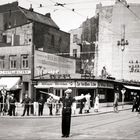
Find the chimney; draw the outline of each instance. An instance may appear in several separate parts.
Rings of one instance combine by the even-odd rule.
[[[32,4],[30,4],[30,6],[29,11],[33,12],[35,10],[32,8]]]
[[[49,18],[51,18],[51,14],[50,13],[46,13],[45,16]]]

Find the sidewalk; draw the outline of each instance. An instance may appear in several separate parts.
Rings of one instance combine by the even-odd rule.
[[[113,106],[109,106],[111,107],[100,107],[98,112],[96,112],[95,113],[94,108],[91,108],[89,113],[78,114],[79,111],[78,108],[76,114],[72,114],[73,117],[79,116],[92,115],[97,115],[101,114],[110,113],[114,112]],[[131,110],[132,106],[133,105],[127,105],[129,104],[125,105],[124,105],[123,109],[121,105],[118,106],[118,110],[121,111],[127,110]]]
[[[75,114],[72,112],[72,117],[76,117],[93,115],[97,115],[101,114],[110,113],[114,112],[113,107],[114,106],[108,107],[107,107],[103,106],[105,107],[100,107],[98,112],[96,112],[95,113],[94,108],[91,108],[89,113],[84,113],[84,109],[83,112],[83,114],[79,114],[79,108],[76,109]],[[30,118],[35,118],[33,119],[38,118],[52,118],[61,117],[61,114],[60,114],[55,115],[55,110],[53,110],[53,115],[51,116],[49,115],[49,111],[46,107],[46,109],[44,109],[44,114],[43,116],[33,115],[31,114],[30,116],[26,116],[25,114],[25,116],[21,116],[22,110],[20,110],[21,113],[16,116],[10,116],[6,115],[6,116],[1,115],[0,118],[17,118],[19,119],[22,118],[20,119],[27,118],[25,119]],[[123,108],[122,107],[121,105],[118,106],[118,110],[121,111],[127,110],[131,110],[132,106],[132,105],[125,104]],[[61,109],[60,112],[61,113]]]

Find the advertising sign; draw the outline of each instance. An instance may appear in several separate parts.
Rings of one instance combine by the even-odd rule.
[[[51,54],[39,51],[35,51],[35,76],[43,75],[48,73],[51,74],[57,74],[55,73],[64,74],[71,74],[76,72],[76,63],[74,59],[67,58],[54,55],[55,54]]]

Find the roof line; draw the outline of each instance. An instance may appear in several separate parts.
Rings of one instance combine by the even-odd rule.
[[[49,19],[48,20],[52,20],[53,23],[54,25],[49,25],[49,24],[46,25],[51,26],[57,29],[60,29],[50,16],[50,18],[42,14],[34,11],[27,10],[29,9],[24,8],[19,6],[18,7],[20,11],[24,14],[24,16],[28,19],[32,21],[35,21],[43,24],[46,24],[42,22],[39,22],[40,21],[35,20],[26,16],[26,13],[24,12],[27,11],[27,12],[30,12],[34,14],[36,14]],[[26,10],[24,11],[24,10]]]

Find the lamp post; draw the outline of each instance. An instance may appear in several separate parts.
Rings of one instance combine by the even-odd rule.
[[[123,35],[121,39],[122,40],[118,40],[117,45],[120,46],[121,46],[122,56],[122,62],[121,65],[122,63],[121,70],[121,79],[123,79],[123,53],[125,49],[125,46],[129,44],[127,39],[126,41],[125,38],[125,25],[123,25]]]

